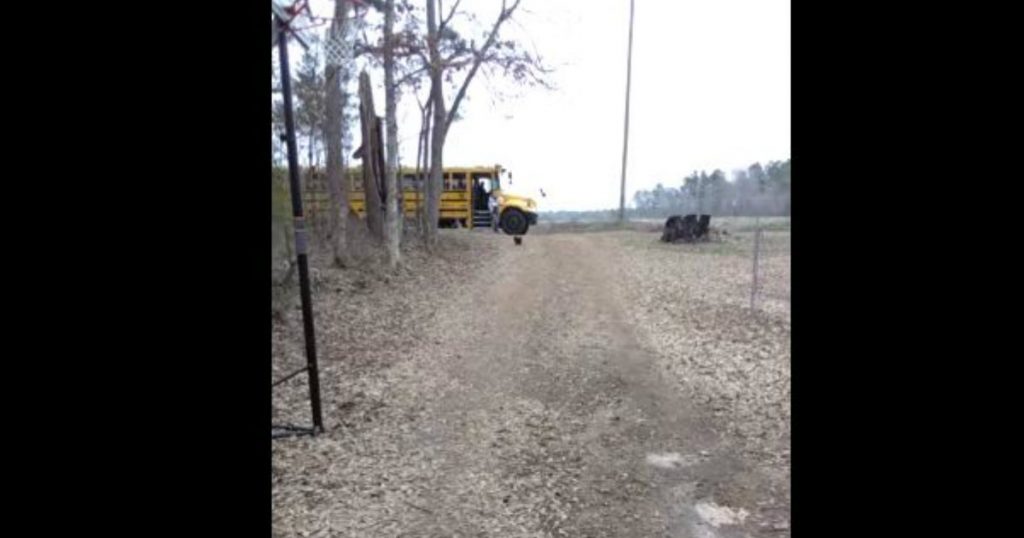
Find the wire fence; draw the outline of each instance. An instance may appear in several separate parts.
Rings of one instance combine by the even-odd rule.
[[[749,275],[748,306],[753,310],[788,310],[791,303],[791,230],[789,217],[763,218],[741,218],[719,219],[734,227],[738,245],[744,258],[749,260]]]

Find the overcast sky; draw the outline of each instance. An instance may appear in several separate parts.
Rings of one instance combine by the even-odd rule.
[[[695,170],[720,168],[728,172],[756,162],[790,158],[790,0],[636,0],[627,181],[627,204],[636,190],[656,185],[678,186],[685,175]],[[629,10],[629,0],[523,0],[516,22],[505,35],[525,40],[556,71],[549,77],[556,90],[507,88],[497,80],[475,79],[460,113],[464,119],[452,125],[445,147],[445,165],[502,165],[514,172],[510,192],[536,197],[542,210],[573,210],[617,208],[621,171]],[[400,105],[400,152],[403,165],[414,165],[419,121],[415,98],[409,93]],[[463,5],[477,13],[483,22],[495,18],[501,0],[463,0]],[[312,0],[314,15],[331,16],[333,0]],[[499,88],[516,96],[492,99],[492,90]],[[383,115],[383,90],[376,96],[378,112]],[[378,85],[382,74],[370,73]],[[543,188],[548,197],[540,199],[538,189]]]

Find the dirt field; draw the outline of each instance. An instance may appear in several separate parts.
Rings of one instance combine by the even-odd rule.
[[[615,536],[728,537],[789,535],[789,231],[766,232],[761,295],[755,310],[750,310],[751,234],[738,226],[722,243],[661,245],[657,233],[634,231],[529,234],[518,248],[509,236],[461,230],[446,231],[441,254],[431,259],[414,250],[407,258],[408,267],[386,281],[370,272],[318,269],[314,277],[326,435],[273,441],[273,524],[275,536]],[[275,379],[303,361],[300,313],[290,304],[275,325]],[[309,423],[305,379],[301,376],[274,390],[274,423]]]

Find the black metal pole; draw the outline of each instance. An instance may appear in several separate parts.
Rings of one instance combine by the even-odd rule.
[[[307,242],[300,190],[299,171],[290,82],[286,28],[278,21],[279,36],[278,42],[287,144],[289,176],[294,223],[294,228],[300,284],[300,290],[308,369],[309,387],[314,427],[315,431],[323,431],[315,337],[309,277],[308,272]]]

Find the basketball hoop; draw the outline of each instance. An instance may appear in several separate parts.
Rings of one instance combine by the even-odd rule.
[[[332,25],[325,32],[323,43],[323,49],[325,65],[333,67],[349,67],[354,58],[353,45],[349,38]],[[366,10],[360,11],[360,7],[367,7],[359,2],[355,2],[354,11],[347,34],[354,37],[363,26]]]
[[[347,64],[352,57],[352,47],[340,32],[337,32],[333,29],[328,29],[325,33],[324,45],[323,48],[325,65],[332,67],[341,67]]]

